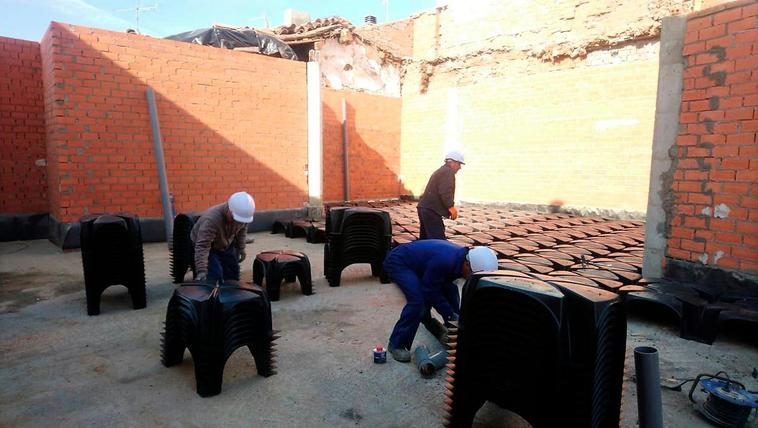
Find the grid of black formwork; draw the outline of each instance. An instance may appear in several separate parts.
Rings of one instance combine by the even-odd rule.
[[[559,280],[539,279],[540,274],[501,270],[494,273],[485,273],[472,277],[464,287],[459,327],[451,334],[446,407],[449,427],[470,426],[477,411],[488,400],[517,413],[536,427],[561,426],[563,421],[570,419],[575,426],[618,426],[619,421],[626,340],[626,321],[624,308],[618,295],[609,291]],[[551,402],[546,397],[563,397],[557,402]]]
[[[501,269],[558,277],[565,281],[597,288],[617,293],[630,309],[639,309],[640,315],[663,313],[679,325],[681,337],[712,344],[719,331],[747,327],[758,330],[758,292],[748,287],[728,289],[715,284],[704,285],[659,278],[643,278],[642,273],[644,246],[644,222],[639,220],[621,220],[596,216],[581,216],[569,213],[541,213],[491,206],[464,204],[458,208],[459,216],[456,221],[445,219],[446,233],[449,240],[465,246],[481,245],[490,247],[497,253]],[[356,202],[334,206],[362,206],[380,209],[389,212],[392,220],[392,246],[418,240],[420,228],[415,201],[386,200]]]
[[[140,223],[137,216],[129,214],[86,215],[80,219],[80,235],[82,259],[88,315],[98,315],[100,311],[100,302],[103,291],[113,285],[123,285],[129,290],[134,310],[146,307],[146,289],[144,263]]]

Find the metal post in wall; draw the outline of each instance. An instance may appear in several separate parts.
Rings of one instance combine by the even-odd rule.
[[[342,100],[342,125],[343,147],[344,171],[344,199],[346,202],[350,200],[350,193],[349,170],[349,152],[348,137],[347,116],[347,112],[346,101],[344,97]]]

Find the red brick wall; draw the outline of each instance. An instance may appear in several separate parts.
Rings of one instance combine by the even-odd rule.
[[[402,194],[398,178],[400,167],[400,113],[401,99],[354,92],[322,89],[323,143],[323,200],[328,201],[344,200],[344,163],[341,121],[342,121],[342,99],[346,99],[349,149],[350,195],[351,200],[366,199],[395,198]]]
[[[21,213],[44,212],[48,210],[46,172],[44,164],[38,165],[34,163],[39,160],[43,162],[46,156],[45,147],[44,110],[42,86],[39,43],[0,37],[0,213]]]
[[[52,23],[41,43],[47,127],[51,214],[61,221],[74,221],[88,212],[129,211],[144,216],[161,216],[161,205],[145,91],[148,84],[154,88],[161,125],[169,184],[178,211],[200,210],[226,199],[230,193],[243,189],[254,195],[259,210],[300,207],[307,201],[307,184],[304,172],[307,161],[305,64],[209,47],[56,23]]]
[[[753,1],[738,1],[690,15],[688,19],[683,53],[687,61],[684,76],[679,132],[672,190],[675,200],[668,243],[668,257],[703,262],[712,266],[751,272],[758,272],[758,145],[756,139],[758,127],[758,4]],[[715,209],[724,206],[728,207],[728,215]]]

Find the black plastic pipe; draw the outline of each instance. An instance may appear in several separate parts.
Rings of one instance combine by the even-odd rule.
[[[651,347],[635,347],[634,352],[637,393],[639,428],[663,428],[662,415],[662,404],[661,399],[659,366],[658,349]]]

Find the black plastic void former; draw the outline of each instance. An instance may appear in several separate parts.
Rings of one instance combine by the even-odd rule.
[[[621,398],[626,337],[626,322],[624,309],[618,296],[611,292],[572,283],[552,283],[538,279],[531,274],[509,271],[497,271],[472,276],[464,286],[460,322],[455,334],[450,335],[450,364],[446,407],[450,427],[470,427],[480,406],[489,401],[515,412],[536,428],[562,426],[568,421],[573,425],[587,427],[618,427]],[[562,397],[556,404],[550,397]]]
[[[229,49],[250,47],[254,47],[258,48],[260,53],[269,56],[274,56],[292,60],[299,59],[293,49],[288,45],[274,36],[257,31],[251,28],[240,28],[238,29],[218,26],[214,26],[209,28],[202,28],[166,37],[166,39],[222,48]]]
[[[127,214],[105,215],[89,215],[81,218],[80,223],[82,249],[81,248],[88,315],[98,315],[100,311],[100,303],[102,292],[111,285],[124,285],[129,290],[134,310],[146,307],[146,291],[144,261],[140,228],[137,216]]]
[[[273,343],[278,337],[272,329],[271,308],[265,292],[260,287],[229,283],[220,285],[194,282],[184,284],[176,289],[168,305],[162,341],[161,358],[164,366],[169,367],[182,362],[185,349],[189,349],[194,363],[197,393],[204,398],[221,393],[224,366],[227,360],[236,349],[246,345],[254,358],[258,374],[265,377],[275,374]]]
[[[392,238],[391,220],[388,212],[376,209],[366,208],[336,207],[329,210],[327,214],[326,231],[326,241],[324,247],[324,272],[330,286],[335,287],[340,285],[341,273],[344,268],[354,263],[371,263],[372,276],[379,277],[382,283],[386,283],[390,281],[383,272],[382,263],[391,246]]]
[[[310,263],[308,257],[303,253],[292,250],[273,250],[259,253],[253,261],[253,282],[258,285],[263,286],[265,278],[265,289],[271,301],[278,301],[280,296],[280,287],[282,281],[292,282],[297,278],[300,284],[302,294],[307,295],[313,294],[312,288],[311,269]]]
[[[191,270],[194,279],[195,268],[194,257],[194,245],[190,236],[192,229],[201,215],[194,213],[180,213],[174,218],[173,225],[173,233],[171,237],[171,244],[169,248],[170,254],[170,274],[174,283],[179,283],[183,282],[187,271]]]

